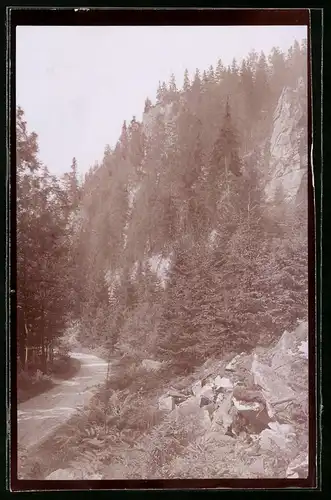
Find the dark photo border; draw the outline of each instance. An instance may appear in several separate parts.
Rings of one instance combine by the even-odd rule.
[[[7,388],[7,404],[9,412],[10,426],[8,430],[8,486],[12,492],[17,491],[144,489],[272,489],[319,489],[319,479],[320,461],[319,457],[321,433],[320,420],[320,328],[320,270],[321,168],[321,39],[322,13],[321,9],[146,9],[104,9],[94,8],[76,11],[72,8],[34,8],[14,7],[7,9],[7,142],[9,152],[7,163],[7,174],[9,178],[7,189],[7,276],[7,314],[10,319],[7,323],[7,380],[10,384]],[[306,25],[308,29],[308,78],[311,83],[308,88],[308,151],[313,151],[308,156],[308,196],[309,200],[308,219],[309,246],[308,250],[309,266],[309,407],[310,411],[309,432],[309,475],[307,479],[229,479],[117,480],[77,480],[73,481],[21,480],[17,479],[17,408],[16,375],[17,344],[16,339],[16,164],[15,156],[16,144],[16,86],[15,73],[16,29],[18,25],[202,25]]]

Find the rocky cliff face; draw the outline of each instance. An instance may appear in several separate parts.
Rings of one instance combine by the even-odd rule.
[[[166,123],[170,121],[173,117],[173,105],[174,104],[170,103],[165,105],[158,104],[154,106],[146,112],[144,112],[142,121],[144,134],[148,137],[151,137],[158,117],[162,116],[165,122]]]
[[[298,79],[296,88],[284,88],[279,98],[273,119],[273,127],[270,144],[269,180],[266,186],[266,196],[268,201],[272,202],[280,191],[287,201],[295,201],[304,184],[306,183],[308,167],[307,143],[308,139],[307,132],[307,91],[302,79]]]

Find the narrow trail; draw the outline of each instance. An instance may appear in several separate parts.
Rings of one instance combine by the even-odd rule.
[[[91,354],[75,353],[71,353],[71,357],[78,359],[82,364],[77,374],[69,380],[59,381],[57,385],[49,391],[39,395],[23,403],[18,406],[18,445],[27,449],[39,444],[55,430],[69,419],[77,410],[88,403],[96,391],[96,386],[104,381],[107,373],[107,362]]]

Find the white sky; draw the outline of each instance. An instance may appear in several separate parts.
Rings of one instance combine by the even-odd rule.
[[[105,144],[114,146],[119,136],[124,118],[129,121],[134,114],[140,121],[145,99],[148,95],[154,103],[159,80],[168,82],[172,72],[176,75],[177,85],[181,86],[185,67],[192,76],[197,67],[202,71],[221,58],[225,65],[230,64],[234,56],[237,60],[246,56],[251,49],[268,53],[274,45],[286,51],[296,38],[299,42],[307,36],[307,26],[242,26],[238,27],[210,26],[115,26],[17,26],[16,46],[16,103],[24,109],[30,132],[34,131],[39,135],[40,158],[53,173],[61,174],[68,170],[73,156],[77,158],[79,170],[83,173],[98,160],[102,158]]]

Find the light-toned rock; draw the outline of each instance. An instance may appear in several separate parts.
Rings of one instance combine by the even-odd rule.
[[[249,402],[239,401],[235,398],[233,396],[233,403],[237,410],[242,411],[258,411],[261,409],[261,405],[257,402]]]
[[[223,393],[219,393],[216,398],[216,403],[215,401],[216,406],[219,406],[223,400],[224,399],[224,395]]]
[[[172,396],[170,396],[164,395],[159,398],[158,403],[159,410],[163,411],[167,411],[169,412],[173,410],[175,406],[174,400]]]
[[[298,349],[300,353],[300,357],[301,357],[308,360],[308,341],[301,341],[300,346],[299,344]]]
[[[258,476],[262,478],[265,472],[264,467],[264,462],[263,457],[259,457],[247,466],[247,472],[253,473],[253,474]]]
[[[200,407],[200,397],[192,396],[185,401],[177,406],[175,410],[177,415],[180,416],[185,416],[196,413],[200,412],[201,408]]]
[[[202,387],[202,383],[201,380],[199,380],[195,382],[192,386],[192,392],[195,396],[199,395]]]
[[[216,389],[223,388],[232,390],[233,388],[233,384],[231,380],[229,378],[217,376],[215,379],[215,385]]]
[[[199,398],[193,396],[187,400],[179,405],[175,407],[174,414],[175,419],[177,424],[181,425],[184,418],[189,418],[191,422],[194,421],[195,428],[198,433],[204,433],[211,428],[211,419],[208,410],[199,406]]]
[[[308,168],[307,143],[307,100],[306,89],[298,82],[296,88],[284,88],[279,98],[278,103],[273,118],[273,129],[270,141],[270,180],[267,184],[266,189],[267,200],[271,201],[275,199],[277,189],[282,188],[285,199],[294,200],[300,188],[305,174]]]
[[[270,367],[259,362],[257,357],[255,354],[252,365],[252,372],[255,384],[261,387],[263,396],[265,400],[270,418],[274,417],[278,411],[283,409],[284,405],[296,399],[296,392],[289,387],[285,378],[281,376]]]
[[[48,480],[71,480],[92,479],[101,479],[103,475],[97,474],[89,474],[88,476],[81,471],[75,469],[69,468],[65,469],[59,469],[54,471],[48,475],[45,479]]]
[[[157,360],[144,359],[142,362],[142,367],[149,371],[155,371],[159,370],[162,366],[162,362],[156,361]]]
[[[201,388],[200,393],[198,394],[201,398],[203,396],[213,402],[215,393],[214,392],[214,385],[211,383],[209,383],[207,384]]]
[[[239,360],[241,356],[241,354],[238,354],[226,365],[225,370],[228,371],[235,371],[236,365]]]
[[[308,477],[308,457],[307,453],[301,453],[293,460],[292,460],[288,466],[286,473],[286,477],[291,478],[304,478]]]
[[[220,404],[213,414],[212,423],[212,430],[218,430],[221,428],[225,433],[231,425],[234,419],[234,416],[236,412],[232,402],[232,394],[230,393],[224,396],[224,400]]]
[[[211,382],[209,382],[203,386],[202,385],[201,380],[198,380],[197,382],[192,385],[192,391],[195,396],[200,398],[203,396],[207,398],[211,401],[213,401],[214,397],[214,384]]]
[[[280,424],[276,422],[269,423],[270,428],[262,431],[260,435],[260,446],[262,450],[273,450],[274,445],[283,450],[287,450],[295,435],[292,431],[292,427],[286,424]]]

